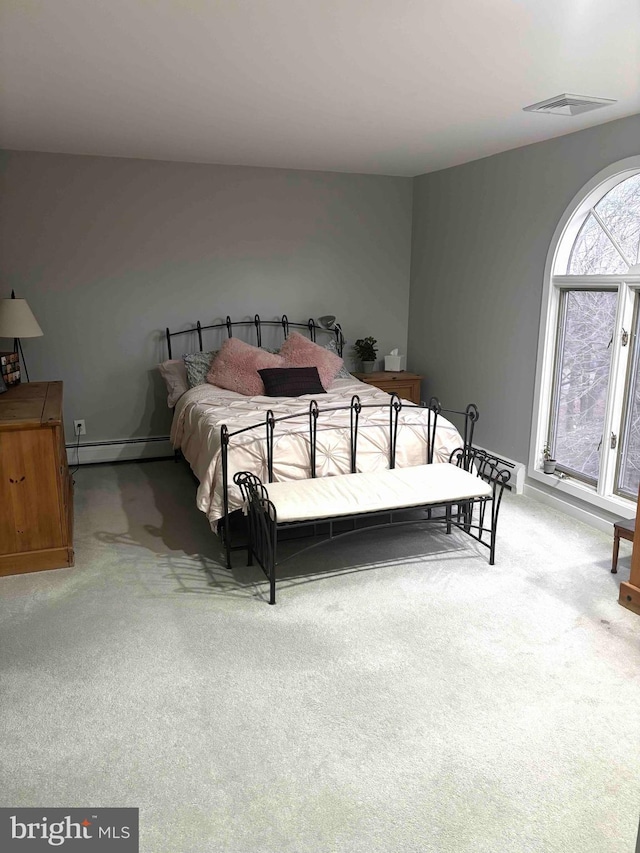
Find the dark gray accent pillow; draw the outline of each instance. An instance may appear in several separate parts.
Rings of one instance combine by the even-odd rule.
[[[306,394],[322,394],[326,393],[320,381],[317,367],[264,368],[258,371],[265,387],[265,395],[275,397],[296,397]]]

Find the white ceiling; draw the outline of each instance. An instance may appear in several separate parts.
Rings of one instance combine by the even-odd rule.
[[[12,149],[414,176],[640,112],[640,0],[247,0],[0,0],[0,146]],[[564,92],[616,99],[615,105],[571,118],[522,112],[524,106]]]

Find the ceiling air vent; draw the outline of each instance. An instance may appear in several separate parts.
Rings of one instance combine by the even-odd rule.
[[[569,94],[562,94],[535,104],[523,108],[524,111],[562,115],[569,116],[574,116],[585,112],[612,104],[617,102],[615,100],[591,97]]]

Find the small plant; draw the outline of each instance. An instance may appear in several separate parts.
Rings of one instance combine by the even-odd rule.
[[[552,455],[550,446],[548,442],[545,442],[542,453],[543,457],[543,469],[544,473],[550,474],[555,473],[556,465],[556,461]]]
[[[377,341],[373,337],[369,336],[363,339],[359,339],[355,341],[353,348],[358,358],[362,362],[371,362],[376,361],[377,351]]]

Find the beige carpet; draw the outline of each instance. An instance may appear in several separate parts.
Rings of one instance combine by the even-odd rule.
[[[76,475],[76,568],[0,579],[1,731],[0,806],[139,806],[142,850],[146,853],[428,853],[566,853],[630,853],[635,849],[640,805],[640,618],[617,605],[618,582],[628,576],[630,546],[622,542],[619,576],[610,576],[611,538],[528,499],[509,495],[503,508],[496,567],[489,567],[485,552],[459,533],[449,537],[417,526],[367,533],[323,546],[287,563],[277,606],[268,607],[259,569],[223,570],[218,543],[194,505],[194,484],[186,467],[167,461],[84,467]]]

